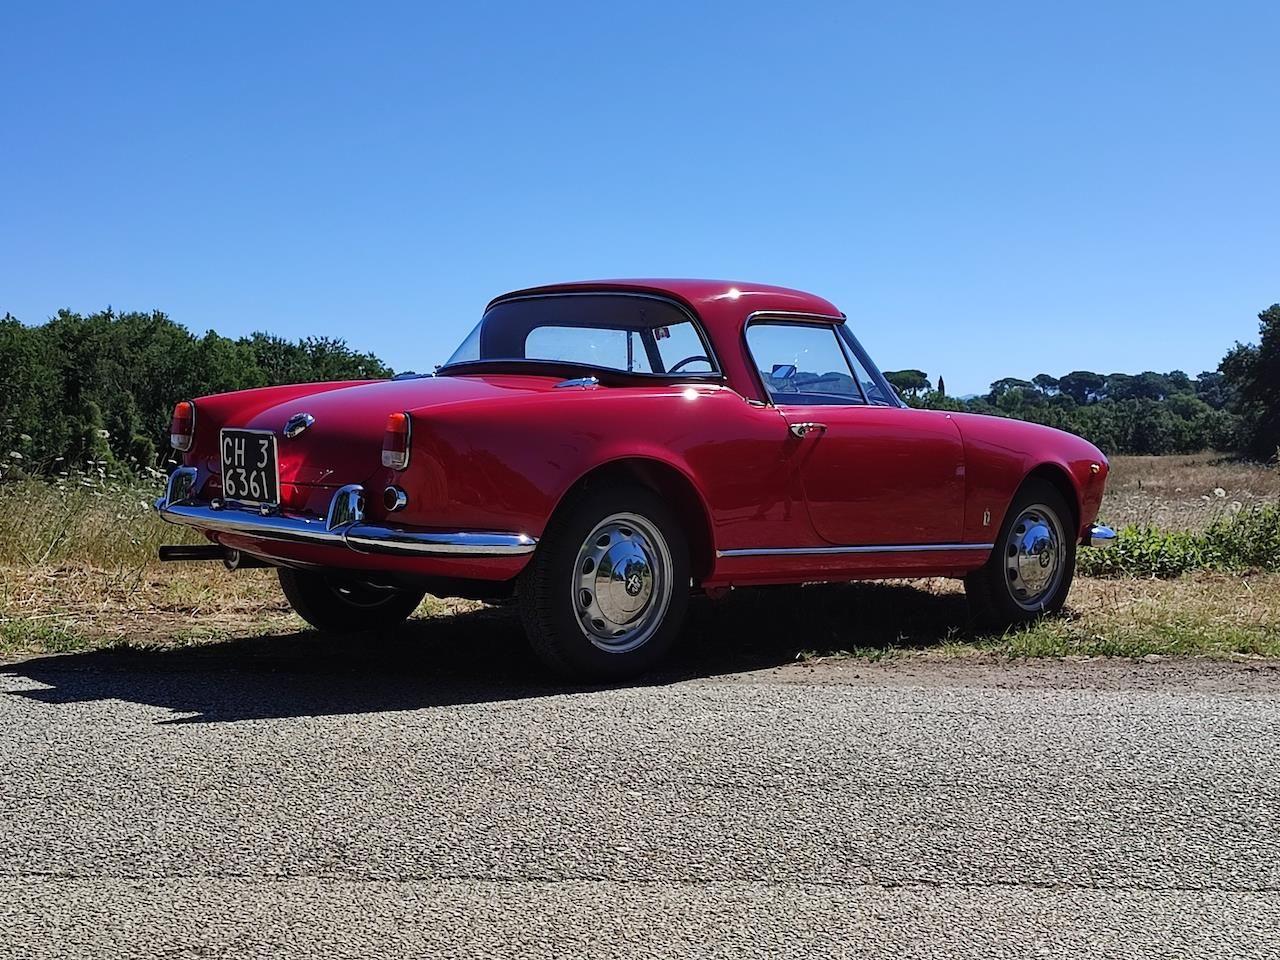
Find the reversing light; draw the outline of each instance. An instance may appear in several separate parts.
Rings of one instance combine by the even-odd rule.
[[[171,420],[171,432],[170,436],[171,446],[177,451],[186,451],[190,449],[194,441],[195,409],[194,403],[190,401],[181,401],[175,405]]]
[[[410,456],[411,422],[409,413],[391,413],[387,418],[382,451],[382,466],[397,470],[403,470],[408,466]]]

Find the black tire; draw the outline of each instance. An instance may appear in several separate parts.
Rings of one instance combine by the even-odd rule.
[[[426,590],[402,589],[384,589],[371,586],[352,576],[328,572],[306,571],[280,567],[278,573],[281,588],[293,609],[310,625],[321,632],[341,635],[384,630],[396,627],[411,615],[423,599]]]
[[[1065,603],[1074,576],[1078,530],[1073,512],[1057,488],[1047,481],[1034,478],[1025,482],[1010,505],[988,561],[981,569],[970,574],[964,580],[971,616],[980,627],[1001,629],[1059,612]],[[1038,551],[1019,550],[1019,545],[1036,536],[1040,523],[1052,532],[1055,523],[1061,539],[1061,552],[1053,545],[1044,546],[1042,537],[1034,542],[1043,544]],[[1055,577],[1039,591],[1032,589],[1034,582],[1019,575],[1030,566],[1032,578],[1044,575],[1033,568],[1047,569],[1043,559],[1047,553],[1056,556]]]
[[[690,565],[687,540],[675,515],[658,495],[642,485],[625,485],[588,491],[558,509],[516,587],[521,615],[532,649],[552,671],[566,678],[607,682],[631,677],[649,670],[667,654],[678,637],[686,613],[690,590]],[[600,546],[612,535],[612,546]],[[634,602],[636,611],[624,609]],[[617,636],[605,636],[616,628]]]

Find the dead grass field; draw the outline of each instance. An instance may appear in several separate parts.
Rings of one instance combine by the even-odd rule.
[[[1111,460],[1111,470],[1101,514],[1102,520],[1115,526],[1150,526],[1164,530],[1201,530],[1225,514],[1267,503],[1280,503],[1280,469],[1237,461],[1215,454],[1116,457]]]
[[[1067,615],[1001,636],[971,632],[959,583],[941,580],[737,591],[726,602],[696,604],[689,632],[697,644],[729,642],[768,649],[770,657],[885,656],[911,651],[927,656],[1124,656],[1187,655],[1280,657],[1280,574],[1235,575],[1201,572],[1170,580],[1077,578]],[[50,485],[13,483],[0,486],[0,656],[82,649],[89,646],[166,647],[242,637],[299,633],[305,625],[287,608],[271,570],[229,572],[210,564],[158,564],[155,547],[191,536],[158,520],[148,506],[155,493],[102,476]],[[1103,516],[1111,524],[1152,524],[1165,529],[1202,529],[1227,511],[1280,500],[1280,471],[1206,455],[1191,457],[1116,457]],[[483,610],[479,603],[427,600],[418,618],[450,618],[450,638],[513,613]],[[804,602],[778,602],[798,590],[805,591]]]

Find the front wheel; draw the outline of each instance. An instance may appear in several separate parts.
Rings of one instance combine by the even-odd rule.
[[[1073,579],[1076,557],[1076,531],[1073,513],[1056,487],[1046,481],[1034,479],[1025,483],[1011,504],[987,565],[965,577],[966,592],[974,618],[984,627],[1001,628],[1032,620],[1042,615],[1059,612],[1064,604]]]
[[[278,574],[282,590],[295,612],[314,628],[324,633],[343,634],[382,630],[397,626],[412,614],[425,596],[424,590],[381,587],[341,573],[296,570],[280,566]]]
[[[678,635],[689,599],[690,569],[687,543],[679,522],[659,496],[645,487],[628,485],[589,492],[564,508],[549,527],[518,584],[521,615],[533,649],[548,666],[560,675],[593,680],[621,679],[648,670],[668,652]]]

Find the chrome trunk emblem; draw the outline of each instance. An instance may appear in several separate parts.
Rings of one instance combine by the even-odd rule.
[[[302,412],[292,415],[285,424],[283,431],[285,437],[291,439],[295,438],[307,430],[315,422],[315,418],[309,413]]]

